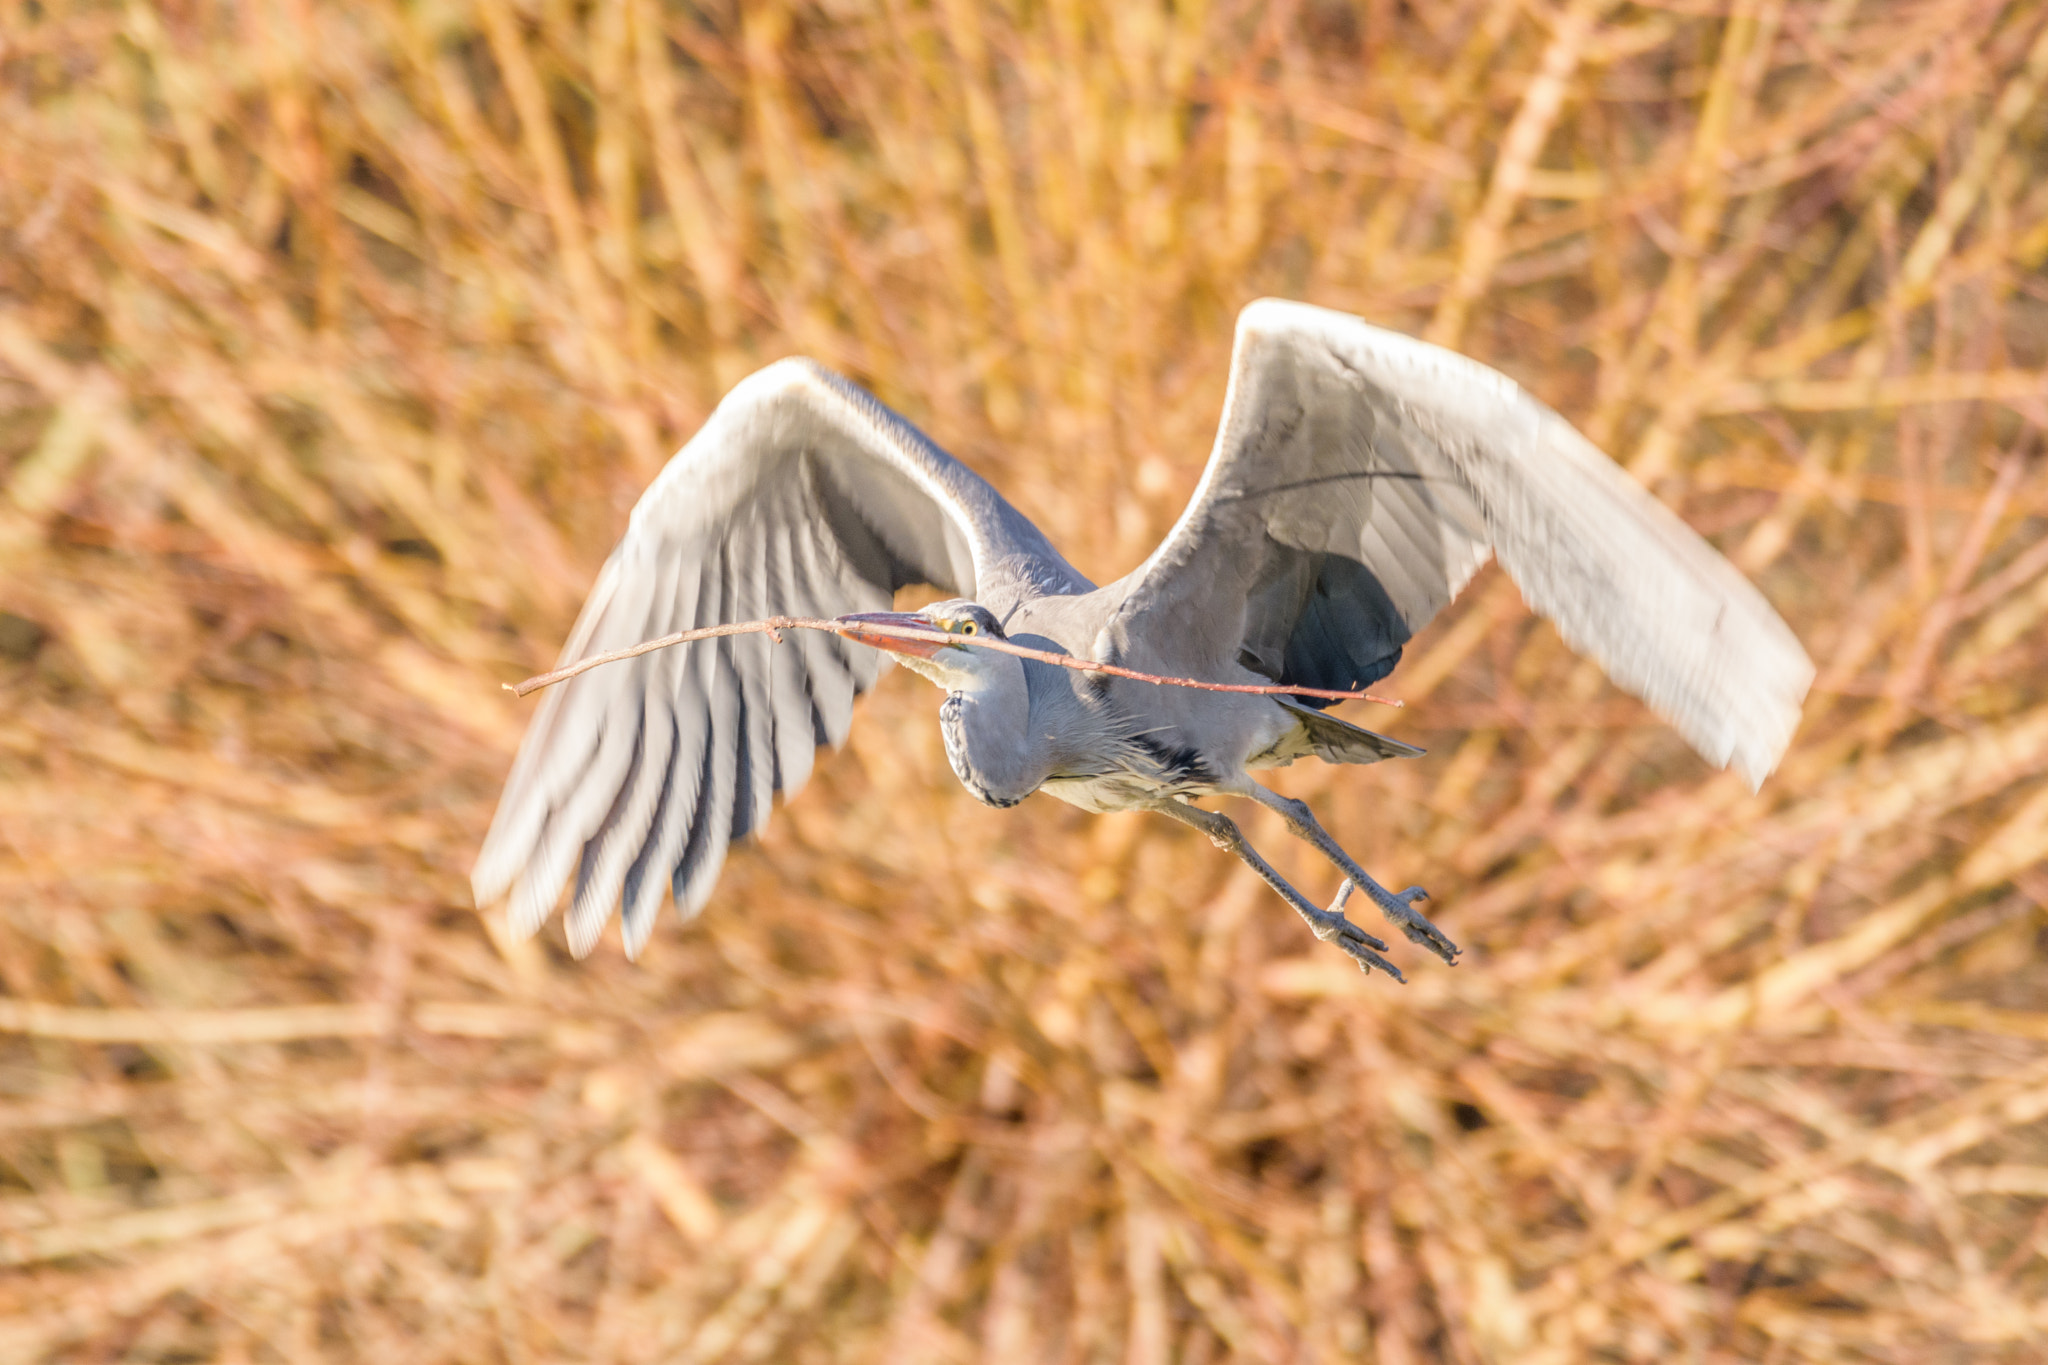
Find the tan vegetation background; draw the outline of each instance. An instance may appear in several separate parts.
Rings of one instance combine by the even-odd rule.
[[[2041,1361],[2048,1353],[2048,475],[2048,8],[1983,0],[1307,0],[712,3],[7,0],[0,17],[0,1350],[6,1362],[1275,1361]],[[1122,573],[1172,521],[1207,455],[1237,306],[1268,292],[1348,309],[1484,357],[1569,414],[1758,578],[1821,667],[1796,747],[1759,796],[1715,773],[1531,618],[1491,570],[1389,681],[1409,709],[1358,716],[1431,747],[1423,761],[1284,775],[1384,880],[1423,883],[1468,957],[1454,970],[1407,950],[1410,986],[1363,978],[1232,861],[1165,822],[978,807],[948,774],[924,684],[896,673],[761,845],[737,852],[700,922],[662,925],[641,964],[503,940],[464,880],[526,714],[498,685],[546,666],[639,488],[742,373],[796,351],[855,375],[998,483],[1094,576]],[[1333,879],[1260,814],[1250,832],[1319,896]]]

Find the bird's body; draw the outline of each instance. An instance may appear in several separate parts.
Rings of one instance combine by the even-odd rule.
[[[759,636],[726,637],[585,672],[550,695],[529,731],[473,877],[481,905],[511,890],[514,926],[537,929],[575,867],[570,944],[585,952],[621,902],[629,952],[643,945],[666,887],[686,915],[703,906],[729,842],[761,826],[776,790],[792,795],[808,777],[815,747],[844,738],[853,697],[874,684],[881,649],[945,689],[939,720],[951,766],[975,799],[1005,808],[1040,790],[1089,811],[1153,810],[1192,825],[1254,867],[1313,927],[1365,965],[1400,975],[1340,908],[1356,885],[1410,938],[1450,960],[1458,950],[1412,907],[1421,890],[1390,893],[1366,876],[1301,804],[1267,791],[1250,773],[1310,756],[1351,764],[1422,752],[1326,714],[1327,701],[1154,686],[973,647],[977,634],[1141,672],[1216,681],[1352,691],[1386,676],[1406,643],[1493,553],[1564,637],[1673,722],[1707,758],[1760,781],[1788,742],[1812,668],[1785,626],[1734,569],[1564,422],[1496,372],[1437,348],[1307,305],[1262,300],[1244,310],[1216,449],[1187,511],[1146,563],[1113,584],[1092,585],[987,484],[862,390],[807,361],[782,361],[741,383],[645,494],[564,650],[564,663],[679,630],[774,614],[838,615],[855,627],[847,638],[806,635],[776,649]],[[1346,875],[1336,906],[1317,908],[1258,857],[1229,819],[1193,803],[1224,795],[1265,803]],[[960,594],[911,616],[884,611],[896,590],[923,581]],[[863,620],[942,628],[959,643],[922,643],[858,629]]]
[[[986,804],[1005,808],[1040,790],[1096,814],[1150,807],[1165,799],[1244,794],[1243,773],[1285,765],[1316,751],[1312,729],[1328,736],[1347,734],[1378,746],[1353,762],[1419,751],[1322,714],[1292,699],[1214,691],[1173,689],[1017,659],[1014,674],[989,697],[974,691],[949,692],[939,714],[949,757],[967,790]],[[1115,619],[1126,585],[1120,583],[1074,595],[1024,597],[1017,605],[1003,636],[1019,644],[1145,672],[1159,672],[1168,663],[1104,631],[1101,623]],[[1258,685],[1272,681],[1232,661],[1205,680]],[[1011,688],[1021,688],[1022,704],[1012,701]]]

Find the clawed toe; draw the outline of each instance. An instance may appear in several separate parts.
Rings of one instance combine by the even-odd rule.
[[[1409,940],[1432,951],[1448,965],[1456,965],[1456,960],[1463,950],[1433,926],[1426,923],[1419,927],[1404,926],[1404,931]]]
[[[1343,906],[1348,897],[1351,885],[1347,880],[1328,909],[1321,912],[1313,922],[1316,936],[1326,941],[1335,941],[1344,946],[1355,943],[1379,952],[1387,951],[1388,943],[1364,931],[1343,915]]]
[[[1397,915],[1389,911],[1387,918],[1398,925],[1410,941],[1433,952],[1449,965],[1453,965],[1462,950],[1425,917],[1413,909],[1409,894],[1404,892],[1399,899],[1405,914]],[[1420,888],[1411,888],[1412,893]],[[1426,898],[1418,895],[1415,899]]]
[[[1414,903],[1428,899],[1428,894],[1421,886],[1411,886],[1398,893],[1381,892],[1374,897],[1386,918],[1401,929],[1408,940],[1431,951],[1448,964],[1453,965],[1462,950],[1415,908]]]
[[[1365,932],[1346,918],[1339,915],[1336,923],[1320,937],[1343,944],[1356,943],[1377,952],[1385,952],[1389,945],[1383,940]]]
[[[1397,983],[1405,984],[1405,978],[1401,971],[1386,958],[1363,944],[1346,937],[1341,937],[1335,942],[1357,962],[1361,970],[1369,975],[1375,969],[1390,975]]]
[[[1318,938],[1334,943],[1354,959],[1364,971],[1381,970],[1400,982],[1405,983],[1405,976],[1383,955],[1388,946],[1386,942],[1365,932],[1343,915],[1343,907],[1355,887],[1348,878],[1341,886],[1330,907],[1325,911],[1315,930]]]

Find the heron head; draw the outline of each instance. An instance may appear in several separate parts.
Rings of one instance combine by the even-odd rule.
[[[845,637],[882,650],[949,692],[977,690],[989,680],[996,669],[1018,663],[1008,654],[971,647],[975,638],[1005,639],[1000,623],[985,607],[964,599],[952,599],[910,613],[888,612],[850,614],[836,619],[848,627]],[[878,627],[939,632],[955,638],[950,641],[907,639],[863,627]]]

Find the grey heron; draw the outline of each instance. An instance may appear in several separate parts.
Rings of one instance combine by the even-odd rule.
[[[887,653],[943,689],[940,724],[951,767],[976,800],[1006,808],[1041,790],[1089,811],[1151,810],[1192,827],[1251,866],[1326,942],[1399,979],[1386,945],[1344,915],[1345,897],[1360,889],[1405,936],[1451,963],[1460,950],[1415,908],[1422,889],[1388,892],[1350,857],[1306,806],[1255,782],[1252,773],[1307,758],[1362,764],[1423,751],[1327,714],[1328,701],[1153,687],[973,647],[979,635],[1165,675],[1329,689],[1360,689],[1390,672],[1408,641],[1493,557],[1568,643],[1669,721],[1710,762],[1761,783],[1789,743],[1813,669],[1792,632],[1738,571],[1570,425],[1499,372],[1450,351],[1304,303],[1261,299],[1241,312],[1218,438],[1193,498],[1160,545],[1128,576],[1096,587],[992,487],[860,387],[808,360],[781,360],[739,383],[646,491],[592,590],[563,652],[564,663],[675,631],[780,613],[848,618],[853,635],[797,634],[782,646],[751,634],[653,653],[584,673],[549,693],[529,726],[472,876],[480,907],[507,895],[514,930],[537,931],[574,875],[566,938],[583,955],[618,911],[629,955],[643,949],[665,895],[689,918],[705,905],[731,842],[763,827],[777,791],[792,798],[810,777],[817,747],[842,742]],[[1196,802],[1228,795],[1268,806],[1344,875],[1335,903],[1319,906],[1260,857],[1233,820]],[[957,595],[911,614],[889,611],[896,592],[917,583]],[[866,624],[937,627],[951,643],[860,633]]]

